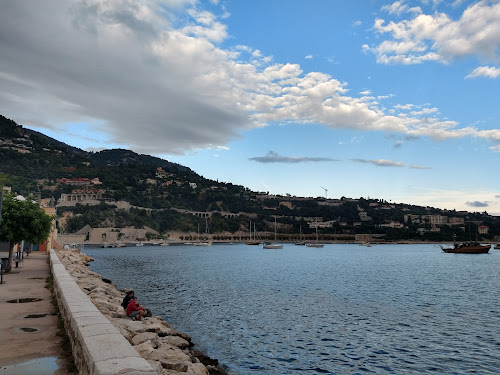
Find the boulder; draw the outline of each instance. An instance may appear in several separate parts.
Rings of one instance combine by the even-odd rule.
[[[190,343],[186,340],[181,337],[177,336],[165,336],[160,339],[162,343],[177,347],[181,349],[185,349],[189,347]]]
[[[137,345],[133,345],[134,349],[138,352],[140,356],[146,359],[150,359],[151,354],[155,352],[155,350],[150,340],[149,340]]]
[[[152,332],[143,332],[133,337],[131,341],[132,345],[138,345],[149,340],[152,344],[155,349],[160,345],[157,334]]]
[[[201,375],[209,375],[209,371],[207,369],[203,364],[199,363],[190,363],[186,371],[186,374]]]
[[[148,360],[148,362],[156,373],[159,375],[162,375],[162,372],[163,368],[160,361],[154,361]]]
[[[121,327],[129,332],[134,336],[140,333],[146,332],[145,331],[145,326],[139,321],[133,321],[129,319],[111,319],[111,323],[116,327]]]
[[[189,354],[186,353],[180,349],[176,347],[171,346],[167,344],[162,343],[159,348],[154,351],[148,359],[153,360],[168,360],[174,362],[191,362],[191,358]]]

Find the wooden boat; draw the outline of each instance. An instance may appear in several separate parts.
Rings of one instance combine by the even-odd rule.
[[[467,242],[465,243],[457,243],[452,247],[446,247],[440,246],[442,250],[446,253],[453,253],[474,254],[481,254],[488,253],[492,245],[482,245],[477,242]]]

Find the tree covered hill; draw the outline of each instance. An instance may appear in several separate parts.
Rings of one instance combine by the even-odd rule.
[[[243,186],[206,179],[187,167],[156,157],[138,154],[130,150],[118,149],[89,152],[71,146],[40,133],[23,127],[0,115],[0,185],[10,185],[13,191],[25,195],[37,193],[43,198],[53,198],[57,202],[63,194],[70,194],[76,189],[98,190],[102,194],[101,203],[97,205],[58,203],[58,214],[67,217],[60,229],[64,232],[75,232],[84,226],[103,227],[148,226],[161,233],[174,230],[189,232],[208,226],[211,233],[248,231],[249,221],[256,223],[259,231],[274,231],[274,216],[278,221],[278,231],[283,234],[315,233],[314,222],[321,222],[321,234],[351,236],[368,233],[381,235],[388,240],[430,239],[435,240],[451,240],[455,234],[461,240],[467,239],[466,228],[476,232],[480,226],[487,226],[489,231],[481,236],[488,239],[500,235],[500,220],[485,213],[456,212],[374,199],[357,199],[345,198],[335,199],[276,196],[251,191]],[[127,201],[133,208],[126,210],[117,208],[120,201]],[[86,186],[74,186],[73,180],[86,182]]]

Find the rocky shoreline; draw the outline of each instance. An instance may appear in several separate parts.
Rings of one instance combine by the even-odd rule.
[[[189,336],[174,329],[158,315],[138,321],[133,320],[126,316],[121,304],[126,291],[119,291],[111,281],[88,269],[88,263],[94,259],[77,250],[58,250],[57,254],[67,271],[75,280],[77,284],[97,308],[130,343],[139,354],[143,358],[149,362],[158,375],[183,374],[206,375],[226,375],[225,371],[220,367],[217,360],[210,358],[202,353],[193,349],[193,344]]]

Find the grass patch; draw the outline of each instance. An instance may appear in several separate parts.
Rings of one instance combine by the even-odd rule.
[[[64,321],[61,315],[54,289],[53,277],[50,274],[45,280],[46,282],[45,287],[51,291],[51,303],[53,307],[54,311],[53,315],[57,315],[57,325],[58,331],[56,335],[61,338],[62,357],[64,358],[64,362],[66,365],[66,371],[70,373],[78,373],[78,369],[74,361],[71,345],[70,339],[66,332]]]

